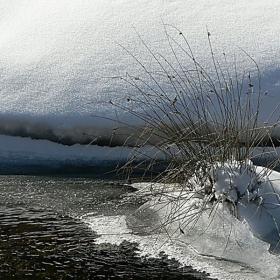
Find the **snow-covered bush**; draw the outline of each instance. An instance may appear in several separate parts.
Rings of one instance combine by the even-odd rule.
[[[240,50],[249,67],[240,69],[234,62],[234,56],[216,53],[211,42],[211,34],[207,30],[207,36],[209,47],[209,60],[206,66],[196,59],[195,52],[182,32],[174,27],[165,26],[172,60],[153,51],[139,37],[149,57],[146,63],[137,58],[133,53],[126,49],[127,53],[136,61],[139,68],[138,72],[119,77],[119,81],[127,86],[127,94],[123,100],[111,102],[125,114],[119,117],[118,126],[127,126],[126,118],[132,117],[138,120],[138,124],[133,127],[135,133],[127,138],[126,144],[134,146],[131,157],[123,169],[130,177],[135,169],[143,168],[145,174],[152,174],[153,182],[162,183],[163,189],[166,183],[173,183],[176,187],[175,195],[165,196],[162,190],[162,196],[173,207],[172,214],[161,225],[167,226],[179,221],[177,228],[182,234],[197,221],[204,211],[210,211],[209,217],[216,213],[216,209],[223,205],[237,218],[246,220],[254,229],[255,219],[261,219],[260,214],[266,212],[273,225],[266,233],[258,229],[254,233],[265,240],[270,233],[272,227],[278,232],[278,218],[274,217],[274,213],[266,203],[278,208],[280,191],[267,187],[268,177],[272,170],[279,162],[276,146],[280,144],[278,137],[279,131],[279,104],[268,110],[268,114],[261,112],[269,95],[261,86],[261,71],[253,58],[244,51]],[[265,168],[259,169],[253,164],[265,165]],[[175,206],[174,201],[187,201]],[[143,152],[142,146],[152,147]],[[164,166],[159,171],[159,166]]]

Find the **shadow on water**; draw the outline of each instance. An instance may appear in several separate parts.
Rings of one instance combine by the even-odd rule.
[[[128,169],[122,169],[126,162],[115,160],[94,162],[78,160],[63,160],[59,161],[55,160],[39,161],[29,160],[31,161],[20,162],[0,159],[0,175],[25,175],[61,177],[88,177],[96,179],[127,180],[127,173]],[[137,168],[133,167],[132,177],[137,180],[139,180],[139,178],[149,180],[157,175],[166,169],[168,163],[155,163],[153,166],[153,170],[147,172],[147,167],[149,162],[141,164],[135,160],[134,164]],[[145,172],[145,178],[142,177]]]

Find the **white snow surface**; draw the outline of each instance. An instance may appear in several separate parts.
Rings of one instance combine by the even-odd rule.
[[[1,123],[0,132],[11,135],[26,135],[58,140],[70,137],[74,143],[107,134],[116,124],[96,116],[116,119],[115,109],[109,104],[110,100],[116,101],[127,100],[127,86],[120,83],[115,84],[112,78],[121,75],[139,73],[141,67],[121,46],[134,54],[140,61],[149,64],[153,70],[152,59],[137,33],[153,52],[161,54],[172,62],[176,59],[171,55],[166,36],[164,25],[174,25],[182,31],[192,47],[199,62],[207,68],[210,56],[206,28],[211,32],[211,39],[218,59],[224,51],[228,56],[228,60],[236,63],[238,69],[243,70],[253,65],[240,48],[244,49],[258,64],[262,73],[262,89],[270,94],[262,111],[264,121],[279,100],[280,74],[279,65],[280,37],[280,4],[276,1],[270,0],[266,1],[256,0],[252,2],[239,0],[234,1],[155,0],[151,1],[139,0],[132,1],[126,0],[86,0],[56,1],[30,0],[24,1],[12,0],[0,2],[0,119]],[[167,31],[174,34],[174,29],[169,26]],[[169,86],[162,84],[163,89]],[[137,120],[129,119],[129,123]]]

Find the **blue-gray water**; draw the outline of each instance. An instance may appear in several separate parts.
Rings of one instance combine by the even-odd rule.
[[[99,215],[128,215],[137,209],[142,202],[123,199],[125,195],[134,191],[131,187],[125,185],[119,180],[108,179],[104,180],[84,176],[62,176],[0,175],[0,279],[149,279],[207,279],[206,274],[200,273],[189,267],[182,267],[174,260],[168,260],[165,255],[157,259],[144,259],[137,256],[137,245],[125,241],[119,246],[108,244],[95,244],[96,233],[79,219],[83,214],[92,213]]]

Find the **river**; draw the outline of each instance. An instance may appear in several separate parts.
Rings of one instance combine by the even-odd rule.
[[[175,259],[168,259],[163,252],[160,258],[143,258],[138,255],[137,243],[125,241],[118,245],[110,244],[98,244],[94,241],[98,236],[96,232],[80,219],[86,215],[97,216],[101,215],[115,217],[122,215],[130,215],[141,205],[142,201],[124,199],[136,189],[126,185],[121,181],[110,179],[98,179],[87,176],[72,176],[68,175],[64,176],[4,175],[0,176],[0,249],[0,279],[9,279],[207,279],[206,274],[194,270],[190,267],[182,267]]]

